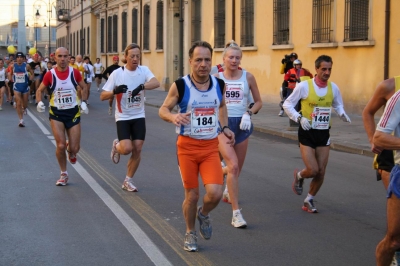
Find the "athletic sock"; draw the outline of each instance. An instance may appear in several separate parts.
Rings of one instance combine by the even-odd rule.
[[[68,172],[66,171],[62,172],[64,171],[61,171],[61,174],[65,174],[68,175]]]
[[[306,197],[305,201],[313,200],[314,196],[308,193],[307,197]]]
[[[233,210],[233,216],[237,215],[235,214],[240,214],[240,212],[241,214],[240,209],[236,210]]]
[[[300,174],[300,170],[297,174],[297,179],[302,179],[302,176]]]

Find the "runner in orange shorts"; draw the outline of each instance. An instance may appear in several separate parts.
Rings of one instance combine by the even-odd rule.
[[[189,62],[193,73],[178,80],[173,83],[165,100],[159,111],[160,116],[163,120],[176,124],[178,135],[177,150],[178,161],[185,193],[185,198],[182,206],[186,224],[186,234],[184,240],[184,251],[198,251],[195,227],[196,215],[200,225],[200,235],[205,239],[210,239],[212,234],[212,228],[208,214],[217,206],[222,196],[223,179],[218,148],[218,134],[223,133],[227,138],[229,144],[234,145],[234,134],[229,128],[224,95],[225,85],[222,80],[210,75],[212,54],[212,47],[208,42],[198,41],[193,44],[189,51]],[[203,205],[196,208],[199,197],[198,178],[200,172],[206,193],[203,199]],[[175,114],[171,113],[172,109],[178,104],[179,112]]]

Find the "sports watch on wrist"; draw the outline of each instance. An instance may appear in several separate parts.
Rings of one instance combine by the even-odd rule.
[[[251,115],[252,117],[253,113],[251,110],[247,110],[247,114],[248,113],[250,117]]]

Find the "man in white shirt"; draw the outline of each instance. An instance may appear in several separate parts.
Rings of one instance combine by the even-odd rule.
[[[125,180],[122,185],[122,189],[132,192],[138,192],[137,188],[133,185],[133,177],[139,165],[141,158],[141,151],[144,143],[146,131],[145,121],[144,98],[144,93],[141,91],[146,89],[151,90],[159,87],[160,84],[148,67],[139,65],[141,49],[137,44],[133,43],[126,47],[124,54],[125,58],[123,61],[125,65],[113,71],[103,88],[100,98],[102,101],[110,99],[116,96],[115,115],[118,138],[114,140],[112,144],[111,157],[112,161],[117,164],[120,158],[120,154],[126,155],[131,154],[128,164]]]
[[[299,123],[298,138],[300,145],[301,155],[306,167],[302,171],[295,170],[292,188],[295,194],[301,195],[303,191],[303,183],[305,178],[312,178],[308,195],[304,201],[302,209],[313,214],[318,212],[313,200],[316,195],[323,184],[327,162],[329,157],[330,143],[331,112],[332,108],[337,112],[343,121],[351,123],[350,118],[347,116],[343,107],[343,103],[339,88],[335,83],[328,81],[331,74],[333,61],[331,57],[326,55],[320,55],[315,62],[315,67],[317,75],[312,79],[306,80],[298,83],[292,93],[284,102],[283,107],[289,118]],[[298,113],[294,107],[301,101],[301,109]]]

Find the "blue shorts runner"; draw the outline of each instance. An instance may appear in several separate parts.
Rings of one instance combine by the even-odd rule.
[[[387,191],[387,198],[390,198],[393,192],[395,196],[400,199],[400,167],[397,163],[392,170],[390,176],[390,182]]]
[[[238,144],[244,141],[245,140],[252,134],[253,130],[253,123],[251,126],[250,130],[242,130],[240,129],[241,117],[229,117],[228,120],[228,125],[231,130],[235,135],[235,144]]]

